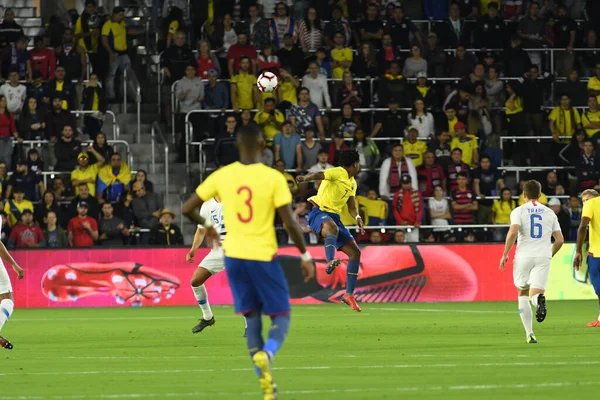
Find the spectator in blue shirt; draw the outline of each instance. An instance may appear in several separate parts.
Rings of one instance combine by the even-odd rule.
[[[293,124],[287,119],[282,126],[282,132],[275,135],[274,140],[275,161],[282,160],[285,164],[285,169],[295,169],[301,173],[303,164],[302,160],[301,139],[299,135],[293,132]]]
[[[43,112],[47,111],[50,107],[50,100],[46,85],[43,83],[41,74],[38,70],[32,73],[33,77],[33,82],[27,85],[27,98],[34,98],[37,100],[38,108]]]
[[[220,110],[220,112],[210,113],[209,116],[209,123],[208,125],[211,136],[215,136],[222,132],[225,125],[225,111],[229,105],[229,91],[226,85],[222,82],[217,82],[218,72],[213,69],[208,71],[208,82],[205,87],[204,94],[204,103],[203,107],[208,110]]]
[[[20,80],[32,80],[32,71],[29,53],[27,47],[29,40],[26,36],[21,36],[17,42],[9,44],[9,49],[2,64],[4,71],[5,77],[8,77],[8,71],[15,70],[18,72]]]

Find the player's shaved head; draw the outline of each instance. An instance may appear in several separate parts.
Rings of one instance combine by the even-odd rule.
[[[237,135],[237,146],[240,153],[240,161],[243,163],[251,163],[260,162],[261,153],[265,146],[265,143],[262,130],[258,125],[247,125],[240,128]]]
[[[525,182],[523,191],[526,198],[530,200],[538,200],[541,195],[541,183],[535,180],[530,180],[526,182]]]

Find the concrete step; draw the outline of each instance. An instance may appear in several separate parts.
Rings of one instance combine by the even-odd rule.
[[[158,193],[166,193],[166,185],[158,180],[158,176],[163,177],[159,180],[164,182],[164,174],[152,174],[151,176],[154,187],[154,191]],[[168,192],[170,195],[170,197],[178,197],[183,186],[181,183],[169,181],[169,188]]]
[[[28,17],[36,17],[36,9],[32,7],[16,7],[11,4],[10,6],[14,12],[15,13],[15,17],[23,18]]]

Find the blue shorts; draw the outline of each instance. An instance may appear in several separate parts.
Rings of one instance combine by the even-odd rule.
[[[349,241],[354,241],[354,238],[348,229],[342,224],[340,216],[338,214],[326,212],[317,207],[313,207],[312,211],[308,214],[308,222],[312,231],[320,235],[324,223],[328,221],[333,221],[338,228],[338,236],[336,244],[336,248],[339,249]]]
[[[236,313],[245,314],[254,311],[270,316],[290,313],[290,298],[287,281],[277,258],[269,262],[239,259],[225,256],[225,268],[233,295]]]
[[[597,295],[600,295],[600,258],[591,256],[593,255],[588,255],[587,259],[588,271],[591,282],[594,288]]]

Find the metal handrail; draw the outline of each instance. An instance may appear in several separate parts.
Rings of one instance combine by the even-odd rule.
[[[152,174],[156,173],[155,156],[156,133],[160,139],[164,144],[164,153],[165,175],[165,183],[166,187],[165,194],[165,204],[167,204],[169,200],[169,148],[168,141],[166,140],[159,123],[155,120],[152,125],[151,134],[151,142]]]
[[[48,178],[53,179],[57,176],[63,176],[67,175],[70,176],[73,171],[41,171],[37,173],[42,176],[42,180],[45,188],[48,190],[48,184],[47,182]],[[132,177],[132,181],[134,179],[138,171],[136,170],[131,170]],[[10,176],[15,172],[11,171],[7,173],[7,176]],[[94,196],[95,198],[95,193]]]
[[[106,115],[110,115],[112,119],[111,123],[113,128],[113,139],[116,140],[119,138],[119,131],[118,126],[116,120],[116,116],[114,112],[110,110],[107,110],[103,113]],[[71,110],[70,113],[75,115],[77,117],[81,114],[85,115],[88,114],[93,114],[97,113],[97,111],[85,110]]]
[[[141,93],[141,89],[139,81],[136,78],[136,109],[137,115],[136,119],[137,125],[137,143],[141,143],[141,100],[142,102]]]
[[[127,112],[127,69],[129,68],[123,68],[123,113],[126,114]]]
[[[176,134],[175,129],[175,112],[177,104],[177,101],[175,95],[176,88],[178,81],[176,81],[172,83],[171,88],[171,116],[172,138],[172,143],[175,143],[175,138]],[[186,114],[186,125],[188,120],[188,119]]]

